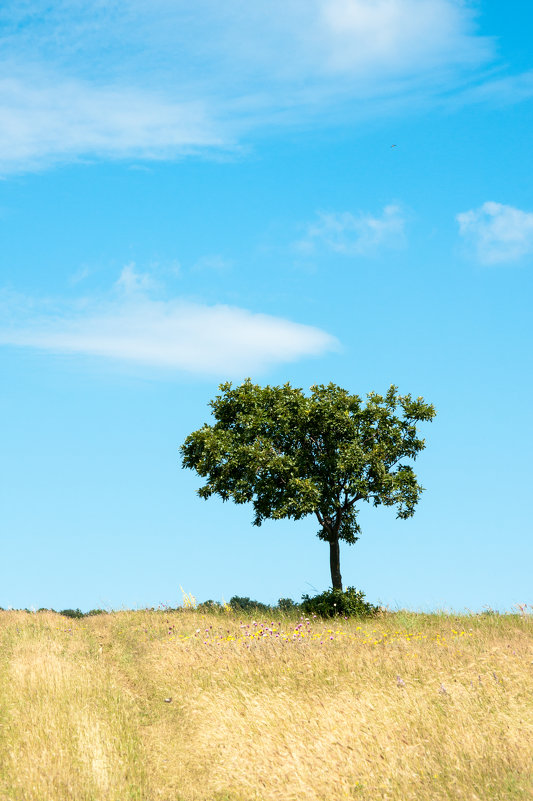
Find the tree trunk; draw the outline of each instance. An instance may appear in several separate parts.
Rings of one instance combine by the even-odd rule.
[[[335,537],[329,540],[330,552],[330,566],[332,585],[333,589],[337,589],[342,591],[342,579],[340,569],[340,546],[338,537]]]

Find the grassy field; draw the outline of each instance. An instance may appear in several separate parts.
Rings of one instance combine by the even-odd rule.
[[[0,612],[0,800],[7,801],[305,801],[446,799],[469,800],[533,799],[533,615],[427,615],[403,612],[387,613],[371,621],[339,619],[330,623],[276,614],[268,619],[184,610],[180,611],[127,611],[74,620],[52,613]]]

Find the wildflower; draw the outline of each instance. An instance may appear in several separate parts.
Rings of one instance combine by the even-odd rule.
[[[405,685],[405,683],[402,678],[398,675],[397,676],[397,686],[400,687],[404,687]]]

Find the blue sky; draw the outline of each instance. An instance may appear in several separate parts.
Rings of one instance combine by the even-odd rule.
[[[309,385],[333,381],[360,395],[391,385],[434,403],[439,415],[424,431],[428,445],[416,464],[425,492],[412,520],[398,521],[392,510],[362,509],[360,541],[341,550],[343,582],[363,589],[371,601],[415,609],[510,609],[515,603],[531,603],[530,453],[532,445],[531,297],[533,265],[532,124],[533,70],[529,37],[533,15],[523,4],[442,0],[274,0],[268,3],[163,0],[82,2],[7,2],[0,11],[0,224],[1,503],[0,607],[136,607],[181,602],[180,585],[201,600],[244,595],[270,602],[329,587],[328,548],[316,538],[313,519],[251,526],[252,510],[195,496],[200,479],[181,469],[178,449],[187,434],[209,419],[208,403],[223,380]]]

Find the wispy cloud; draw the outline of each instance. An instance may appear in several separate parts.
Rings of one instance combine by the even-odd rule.
[[[515,261],[526,255],[533,253],[533,213],[524,211],[505,204],[489,201],[484,203],[481,207],[458,214],[456,218],[459,225],[460,234],[474,249],[477,257],[482,264],[494,264]]]
[[[115,284],[115,288],[126,295],[134,295],[140,293],[147,293],[154,289],[158,288],[159,284],[150,273],[144,273],[136,271],[135,263],[132,262],[124,266],[118,279]]]
[[[108,298],[83,298],[75,303],[62,301],[41,301],[11,294],[0,295],[0,311],[5,322],[0,326],[0,344],[30,348],[62,354],[75,354],[112,359],[169,370],[179,370],[201,375],[234,377],[261,372],[279,364],[325,353],[339,347],[334,337],[315,327],[264,314],[253,313],[245,309],[223,305],[208,306],[179,299],[156,299],[146,291],[151,281],[128,265],[123,271]]]
[[[400,207],[396,205],[388,205],[384,207],[381,217],[362,212],[355,214],[348,212],[335,213],[329,212],[319,212],[316,221],[308,225],[305,237],[294,243],[295,249],[302,254],[313,254],[319,249],[324,249],[348,256],[375,255],[380,249],[400,247],[405,243],[405,216]]]
[[[193,271],[211,271],[221,273],[226,272],[231,269],[233,265],[233,261],[220,254],[215,254],[206,255],[198,259],[193,266]]]
[[[0,171],[24,170],[72,159],[109,157],[170,158],[201,149],[232,145],[259,127],[335,119],[344,114],[367,114],[374,100],[376,109],[385,107],[384,97],[407,99],[421,91],[426,95],[462,85],[464,76],[494,57],[493,42],[476,34],[475,19],[464,3],[448,0],[272,0],[267,3],[244,3],[240,0],[197,0],[193,3],[173,0],[102,0],[96,3],[11,0],[0,12],[0,48],[4,78],[0,85]]]
[[[478,85],[466,89],[458,94],[456,98],[452,101],[452,105],[461,106],[476,104],[489,104],[496,107],[502,107],[512,105],[533,97],[533,69],[520,74],[493,78],[487,80]]]
[[[99,87],[77,80],[64,80],[42,75],[38,77],[0,80],[0,171],[6,172],[20,168],[42,168],[51,164],[89,157],[114,157],[167,158],[208,147],[220,147],[223,142],[202,101],[174,102],[165,99],[154,92],[120,87]]]
[[[381,70],[399,70],[404,74],[423,65],[425,70],[438,67],[479,62],[486,57],[490,49],[489,41],[485,39],[475,39],[472,35],[472,13],[463,5],[447,0],[358,0],[324,0],[320,4],[320,12],[327,34],[327,66],[338,71],[365,72],[370,68]]]

